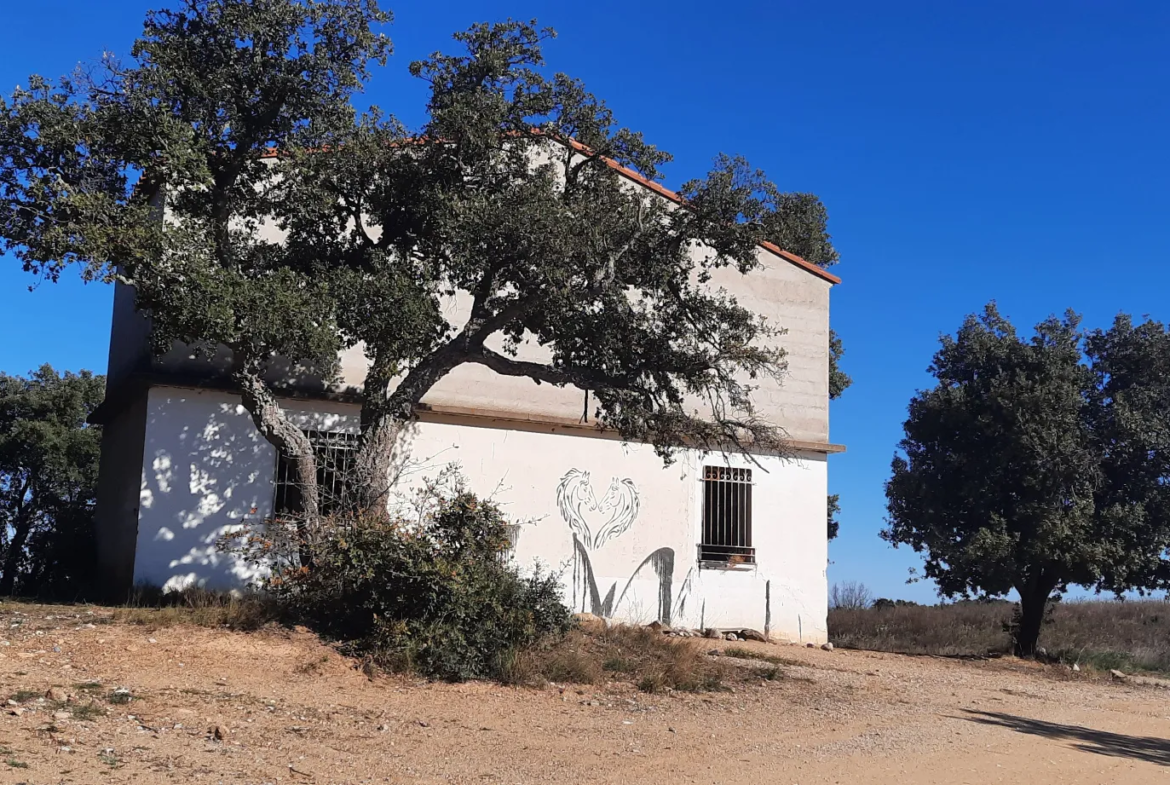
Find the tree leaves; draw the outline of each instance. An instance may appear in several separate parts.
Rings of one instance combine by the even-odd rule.
[[[1170,335],[1163,325],[1150,321],[1136,327],[1123,316],[1108,330],[1084,334],[1074,313],[1041,322],[1027,340],[990,304],[980,317],[970,316],[955,336],[945,336],[930,368],[939,384],[912,399],[903,442],[887,487],[889,519],[883,538],[925,554],[925,572],[946,595],[1003,594],[1014,588],[1023,595],[1036,588],[1060,591],[1073,584],[1117,592],[1166,585],[1166,550],[1170,543]]]
[[[777,239],[821,265],[835,262],[821,203],[807,194],[785,194],[742,159],[720,155],[708,175],[683,185],[685,206],[632,182],[614,167],[622,164],[653,182],[670,156],[617,122],[606,104],[569,75],[546,73],[542,45],[554,35],[530,22],[480,23],[454,36],[461,52],[435,54],[410,66],[431,88],[425,124],[413,130],[375,109],[359,118],[350,103],[374,63],[384,63],[390,44],[376,29],[390,18],[371,0],[189,0],[178,10],[151,13],[128,66],[108,60],[99,70],[18,98],[0,114],[0,150],[6,150],[5,238],[33,270],[53,275],[75,262],[135,285],[138,306],[151,315],[156,349],[183,344],[230,348],[236,382],[253,392],[277,359],[313,368],[328,381],[340,349],[362,345],[369,361],[356,472],[363,500],[383,499],[393,434],[435,384],[461,363],[479,363],[499,373],[590,391],[599,421],[668,455],[681,445],[782,450],[781,433],[754,412],[751,395],[760,378],[778,378],[784,369],[781,332],[708,283],[716,269],[750,271],[760,264],[760,241]],[[543,347],[544,361],[520,359],[524,341]],[[65,187],[50,189],[56,159],[69,176]],[[281,418],[280,408],[255,406],[254,418]],[[285,432],[281,423],[267,423],[263,433]]]
[[[27,378],[0,374],[0,530],[3,534],[4,555],[0,593],[79,590],[87,576],[91,558],[92,514],[97,478],[100,429],[86,424],[86,419],[104,396],[104,378],[87,372],[59,374],[46,364]]]

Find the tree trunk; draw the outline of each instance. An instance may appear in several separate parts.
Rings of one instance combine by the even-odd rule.
[[[15,581],[21,555],[31,529],[31,521],[21,517],[17,522],[14,528],[13,536],[9,544],[8,551],[5,557],[2,576],[0,576],[0,596],[12,596],[15,586]]]
[[[355,458],[350,486],[353,506],[357,511],[370,512],[386,511],[388,505],[390,489],[394,483],[393,466],[396,445],[404,423],[399,419],[387,415],[378,418],[364,429],[358,451]]]
[[[316,455],[309,437],[288,419],[276,398],[255,369],[237,365],[233,375],[241,390],[242,402],[260,433],[293,464],[301,500],[301,510],[296,518],[299,558],[302,566],[311,566],[313,561],[313,546],[321,524],[321,518]]]
[[[16,508],[13,527],[13,532],[4,561],[3,572],[0,576],[0,596],[12,596],[15,588],[15,581],[21,555],[31,529],[33,515],[29,507],[34,489],[32,477],[27,476],[16,500]]]
[[[1035,657],[1038,642],[1051,589],[1046,585],[1037,585],[1033,584],[1020,589],[1020,617],[1015,633],[1014,654],[1020,657]]]
[[[390,394],[390,387],[396,375],[397,365],[375,355],[365,380],[363,402],[360,418],[361,435],[347,489],[349,506],[356,512],[386,512],[388,507],[390,491],[397,479],[394,467],[397,444],[403,428],[414,418],[415,407],[428,390],[457,364],[459,355],[449,343],[415,366]]]

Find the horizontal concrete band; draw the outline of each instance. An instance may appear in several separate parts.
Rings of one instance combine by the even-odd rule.
[[[514,411],[439,405],[421,404],[415,409],[419,420],[425,422],[457,422],[478,427],[498,427],[556,432],[570,432],[576,435],[600,438],[621,439],[617,430],[606,428],[596,423],[544,415],[530,415]],[[180,377],[172,374],[138,373],[129,378],[116,390],[108,392],[106,400],[89,416],[90,423],[103,424],[113,419],[129,401],[152,387],[169,387],[183,389],[236,392],[230,379],[219,377],[199,379]],[[325,391],[299,392],[275,390],[279,398],[298,401],[315,400],[360,405],[360,396],[354,393]],[[798,452],[828,454],[845,453],[845,445],[791,439],[787,444],[791,450]]]

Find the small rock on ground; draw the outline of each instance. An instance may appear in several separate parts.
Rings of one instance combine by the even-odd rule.
[[[579,628],[588,633],[595,634],[604,632],[609,626],[604,618],[590,613],[574,613],[573,618]]]

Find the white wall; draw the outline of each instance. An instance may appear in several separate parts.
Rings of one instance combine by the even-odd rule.
[[[830,281],[762,247],[756,250],[759,265],[745,275],[730,267],[713,270],[709,288],[724,291],[784,334],[768,341],[785,351],[786,370],[782,381],[766,377],[755,380],[754,413],[770,422],[782,425],[791,440],[825,444],[829,439],[828,384]],[[573,386],[536,385],[527,378],[498,375],[484,366],[468,362],[455,368],[426,393],[422,404],[555,420],[578,417],[585,405],[585,392]],[[113,330],[117,339],[111,348],[111,369],[149,361],[152,371],[198,377],[217,375],[227,378],[231,364],[231,352],[224,347],[207,354],[179,344],[161,357],[149,357],[148,324],[134,309],[131,289],[118,285]],[[322,370],[282,361],[271,362],[265,376],[285,388],[308,392],[355,390],[363,386],[369,363],[360,346],[339,353],[337,379],[324,380]],[[443,299],[444,313],[455,329],[461,328],[469,316],[472,297],[467,291]],[[518,348],[521,360],[546,361],[549,351],[528,335]],[[257,228],[258,239],[281,244],[287,234],[271,221],[262,221]],[[711,249],[694,243],[689,250],[696,263],[711,257]],[[709,413],[707,402],[697,397],[688,401],[702,417]],[[496,335],[488,345],[500,350],[504,337]],[[661,199],[653,191],[645,190],[646,198]],[[623,181],[634,192],[644,187]],[[552,146],[558,158],[563,152],[555,142]],[[166,212],[166,220],[176,220],[173,212]]]
[[[702,465],[724,463],[724,457],[686,452],[667,468],[649,447],[577,434],[481,427],[466,423],[422,422],[410,429],[402,486],[409,488],[456,462],[475,493],[493,498],[513,521],[522,524],[515,557],[525,567],[537,562],[559,573],[577,610],[592,610],[584,558],[575,555],[572,528],[558,505],[558,485],[577,485],[576,498],[587,497],[587,485],[600,503],[613,485],[638,507],[626,530],[586,552],[599,596],[604,599],[613,587],[612,615],[644,623],[658,617],[662,597],[674,623],[697,626],[769,628],[773,636],[817,642],[826,639],[826,465],[823,455],[807,455],[796,461],[761,457],[762,469],[735,455],[729,464],[753,468],[753,539],[758,565],[742,571],[698,569],[696,547],[701,532]],[[193,584],[215,587],[241,586],[253,577],[244,566],[216,551],[215,542],[225,528],[271,513],[276,452],[257,432],[235,396],[216,392],[157,387],[149,392],[134,580],[175,588]],[[301,427],[348,431],[356,427],[356,408],[338,404],[314,404],[291,410]],[[584,504],[577,523],[595,537],[611,515]],[[666,571],[665,549],[673,554],[673,569]]]

